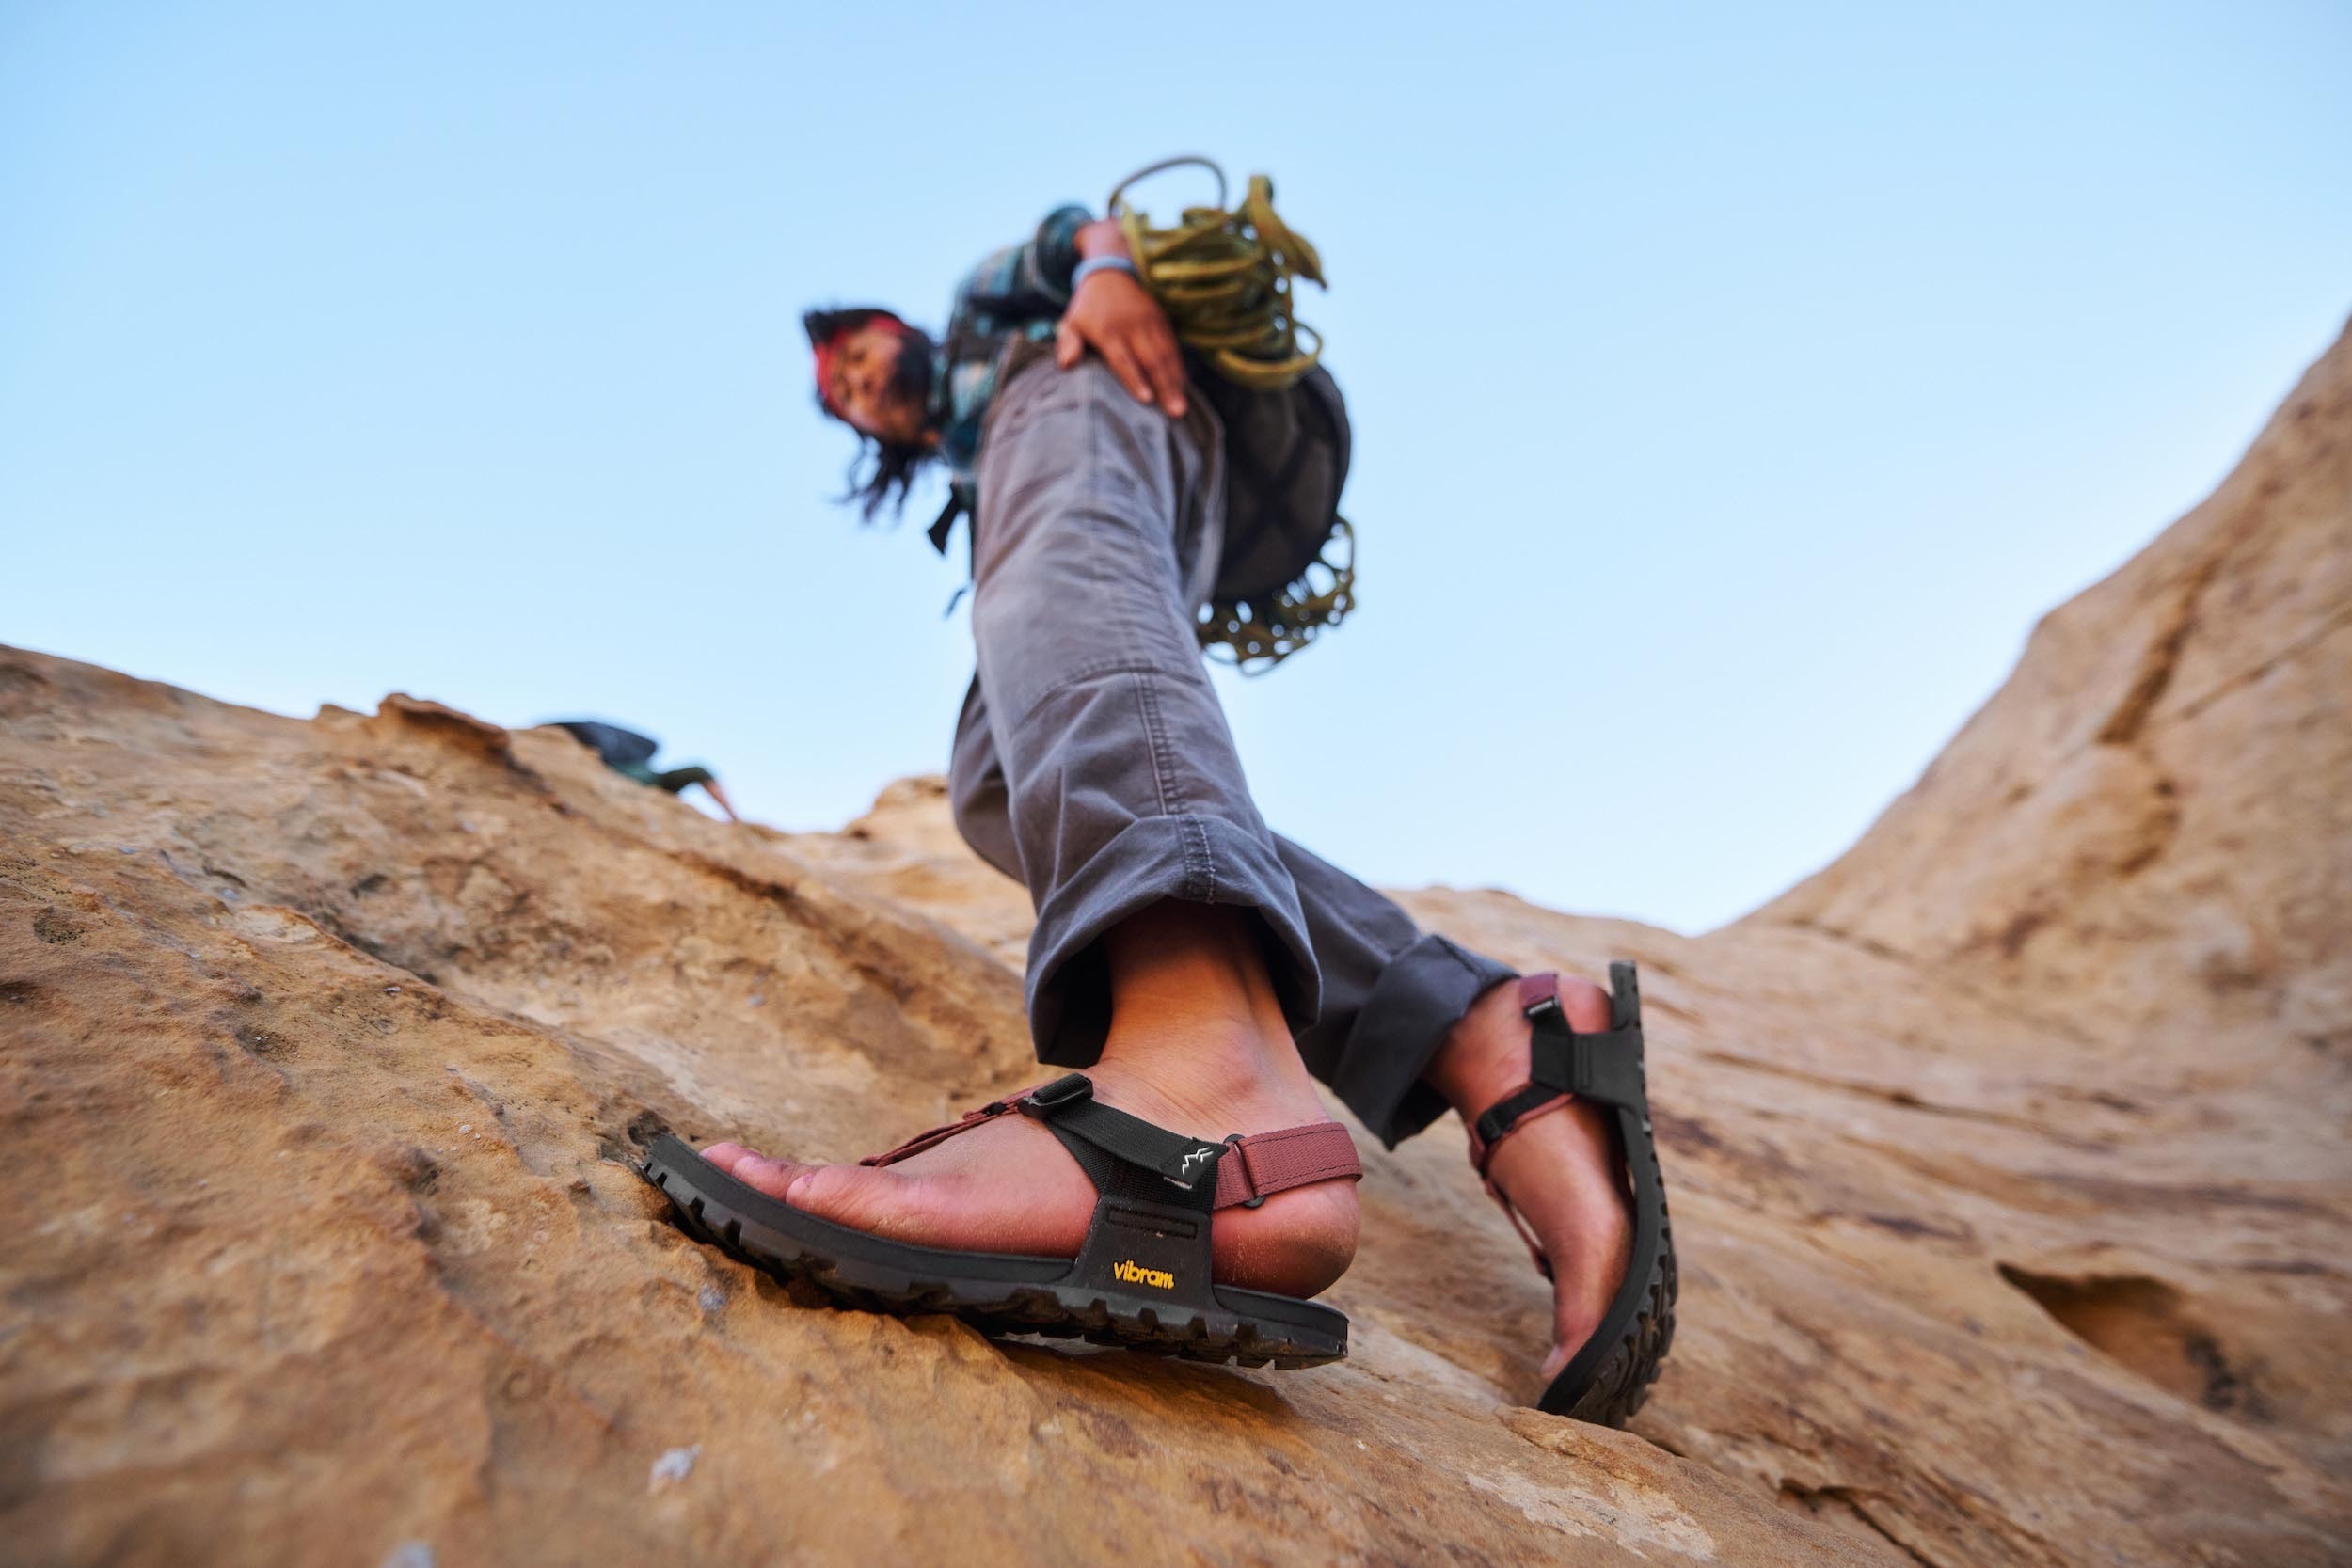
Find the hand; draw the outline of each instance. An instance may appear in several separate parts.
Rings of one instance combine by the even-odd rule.
[[[1055,358],[1063,371],[1075,367],[1089,347],[1098,353],[1124,388],[1140,403],[1160,407],[1171,419],[1185,414],[1184,372],[1174,333],[1161,306],[1135,277],[1117,270],[1093,273],[1080,284],[1057,328]]]

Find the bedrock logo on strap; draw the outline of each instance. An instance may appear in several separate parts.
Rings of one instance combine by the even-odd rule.
[[[1162,1290],[1172,1290],[1175,1281],[1172,1274],[1165,1271],[1143,1268],[1131,1259],[1119,1261],[1113,1272],[1116,1278],[1122,1283],[1146,1285]]]

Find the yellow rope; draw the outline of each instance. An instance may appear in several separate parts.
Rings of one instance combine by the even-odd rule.
[[[1301,279],[1325,287],[1319,255],[1275,211],[1270,179],[1252,175],[1239,209],[1228,211],[1224,171],[1208,159],[1186,155],[1156,163],[1130,176],[1113,191],[1105,208],[1120,225],[1140,279],[1165,310],[1180,342],[1202,356],[1220,378],[1248,388],[1277,392],[1290,388],[1318,363],[1321,336],[1295,316],[1296,286]],[[1333,531],[1298,580],[1252,602],[1219,600],[1204,608],[1196,630],[1203,648],[1253,674],[1263,674],[1345,616],[1355,604],[1354,534],[1344,520],[1335,519]],[[1217,181],[1216,205],[1188,207],[1173,228],[1156,228],[1124,198],[1128,188],[1153,174],[1188,164],[1207,167]]]
[[[1264,175],[1252,175],[1239,210],[1227,211],[1224,175],[1216,164],[1188,155],[1163,161],[1128,177],[1111,195],[1106,210],[1120,223],[1141,279],[1166,310],[1180,341],[1205,356],[1220,375],[1239,385],[1264,389],[1287,388],[1317,362],[1321,337],[1295,317],[1295,285],[1300,278],[1324,287],[1320,259],[1312,245],[1284,224],[1273,206],[1273,184]],[[1153,173],[1186,165],[1202,165],[1216,174],[1217,205],[1186,207],[1175,227],[1156,228],[1124,198],[1127,189]],[[1312,346],[1301,349],[1302,333]]]
[[[1203,648],[1251,675],[1263,674],[1309,643],[1320,631],[1339,624],[1355,605],[1354,535],[1351,526],[1340,518],[1319,555],[1298,580],[1261,603],[1217,601],[1205,609],[1195,630]]]

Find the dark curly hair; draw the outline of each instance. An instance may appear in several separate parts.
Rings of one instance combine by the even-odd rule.
[[[928,445],[887,442],[857,431],[860,446],[846,474],[848,487],[839,500],[860,502],[863,518],[870,522],[886,503],[895,500],[894,513],[901,512],[916,474],[935,454]],[[893,390],[922,404],[930,393],[934,347],[930,339],[917,328],[907,326],[894,372]],[[894,313],[873,306],[808,310],[802,319],[812,347],[821,346],[841,333],[856,331],[878,315],[898,319]],[[821,388],[817,402],[825,408]]]

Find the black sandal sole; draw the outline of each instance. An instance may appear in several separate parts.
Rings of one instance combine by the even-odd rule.
[[[1677,1270],[1669,1234],[1662,1234],[1661,1252],[1642,1293],[1642,1304],[1629,1327],[1619,1334],[1596,1369],[1572,1380],[1566,1368],[1537,1403],[1540,1409],[1595,1424],[1620,1427],[1645,1405],[1674,1339]]]
[[[1348,1319],[1335,1309],[1297,1299],[1212,1284],[1216,1309],[1204,1310],[1087,1283],[1073,1259],[930,1248],[889,1241],[810,1215],[746,1186],[705,1160],[682,1140],[666,1135],[654,1142],[640,1173],[670,1200],[680,1229],[783,1282],[804,1281],[846,1307],[898,1315],[948,1313],[990,1334],[1071,1338],[1190,1360],[1290,1370],[1332,1363],[1347,1354]]]
[[[1612,1030],[1633,1029],[1638,1105],[1615,1104],[1611,1123],[1633,1187],[1634,1248],[1627,1275],[1595,1334],[1555,1378],[1538,1401],[1538,1409],[1593,1423],[1619,1428],[1645,1404],[1673,1341],[1678,1280],[1663,1183],[1646,1097],[1645,1067],[1640,1037],[1638,976],[1633,963],[1611,963]]]

